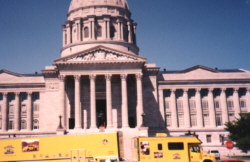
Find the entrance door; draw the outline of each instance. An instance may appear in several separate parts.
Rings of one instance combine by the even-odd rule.
[[[98,129],[100,127],[106,127],[106,122],[107,124],[106,117],[106,100],[96,100],[96,116]]]

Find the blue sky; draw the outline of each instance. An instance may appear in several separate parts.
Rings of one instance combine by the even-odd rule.
[[[137,39],[140,50],[140,55],[148,58],[148,62],[153,63],[162,68],[169,70],[181,70],[199,64],[213,68],[217,67],[220,69],[231,69],[240,68],[250,70],[250,0],[128,0],[129,6],[132,13],[132,18],[138,23],[137,34]],[[66,20],[66,14],[71,0],[0,0],[0,69],[5,69],[20,73],[29,73],[40,72],[44,67],[53,63],[53,60],[60,57],[60,50],[62,46],[62,35],[61,26]]]

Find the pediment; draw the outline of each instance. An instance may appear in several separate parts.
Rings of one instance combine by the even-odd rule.
[[[211,74],[212,73],[216,73],[221,72],[217,69],[215,69],[200,65],[196,65],[198,66],[194,66],[184,70],[178,72],[181,73],[186,73],[191,74],[189,73],[199,74],[203,74],[207,73]]]
[[[101,47],[99,47],[91,50],[85,51],[69,56],[55,60],[55,63],[97,63],[113,63],[118,62],[116,63],[123,62],[146,62],[146,58],[136,55],[134,55],[128,54],[113,50]]]

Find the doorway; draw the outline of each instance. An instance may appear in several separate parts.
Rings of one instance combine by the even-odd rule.
[[[96,100],[96,113],[97,127],[99,128],[101,127],[105,127],[105,129],[107,124],[106,117],[106,100]]]

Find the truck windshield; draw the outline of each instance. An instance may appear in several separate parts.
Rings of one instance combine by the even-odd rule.
[[[198,146],[191,146],[190,150],[191,148],[191,152],[201,153],[200,152],[200,147]]]

